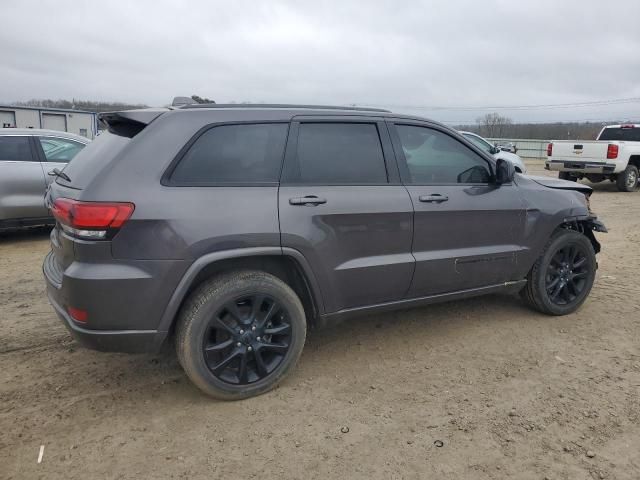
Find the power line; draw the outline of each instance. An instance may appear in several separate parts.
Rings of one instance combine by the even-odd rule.
[[[519,110],[542,109],[569,108],[577,108],[595,106],[619,105],[636,103],[640,103],[640,97],[625,98],[584,102],[553,104],[512,105],[499,105],[477,106],[437,106],[415,105],[383,104],[357,103],[353,105],[362,106],[382,107],[423,110],[447,110],[464,111],[487,110]]]

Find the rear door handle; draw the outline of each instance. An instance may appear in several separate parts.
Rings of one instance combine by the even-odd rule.
[[[441,203],[449,200],[449,197],[445,195],[437,194],[433,194],[431,195],[425,195],[419,196],[419,200],[420,202],[429,203]]]
[[[315,196],[310,195],[303,197],[298,197],[290,198],[289,201],[290,205],[304,205],[313,206],[327,203],[326,199]]]

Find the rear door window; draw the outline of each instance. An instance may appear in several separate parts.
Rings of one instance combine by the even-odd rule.
[[[385,184],[388,180],[381,142],[376,124],[370,123],[300,123],[295,160],[288,165],[284,180],[288,183],[322,185],[352,185]]]
[[[214,126],[199,136],[179,161],[169,176],[169,184],[186,186],[228,184],[261,184],[278,183],[289,124],[279,123],[271,124],[246,124]]]
[[[39,137],[40,144],[47,162],[67,163],[77,155],[85,146],[84,144],[70,140],[57,137]]]
[[[33,160],[28,136],[12,136],[0,135],[0,161],[31,161]]]

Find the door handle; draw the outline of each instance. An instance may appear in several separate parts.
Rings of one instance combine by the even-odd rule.
[[[289,201],[290,205],[302,205],[313,206],[327,203],[326,199],[311,195],[303,197],[298,197],[290,198]]]
[[[434,194],[430,195],[425,195],[419,196],[419,200],[420,202],[429,203],[441,203],[447,201],[448,201],[449,197],[445,195],[437,194]]]

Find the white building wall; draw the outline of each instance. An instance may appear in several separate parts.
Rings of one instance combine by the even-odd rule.
[[[16,126],[18,128],[41,128],[40,123],[39,112],[36,110],[19,109],[15,109],[14,112],[15,112]]]
[[[92,139],[96,136],[96,131],[95,118],[96,114],[83,112],[67,111],[13,107],[0,107],[0,112],[7,112],[1,117],[7,119],[15,117],[15,128],[45,128],[42,122],[42,114],[64,115],[66,120],[66,131]]]
[[[94,128],[94,115],[86,113],[77,113],[67,113],[67,131],[79,135],[85,136],[92,139],[95,135]]]

